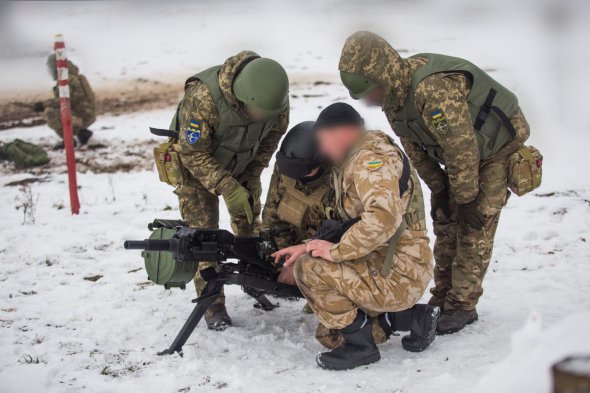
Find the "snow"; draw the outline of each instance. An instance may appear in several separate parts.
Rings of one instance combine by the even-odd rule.
[[[170,187],[160,183],[148,157],[155,140],[147,131],[147,126],[166,127],[175,108],[98,118],[92,144],[106,147],[77,151],[79,161],[98,161],[100,165],[89,164],[79,176],[81,215],[73,217],[68,213],[67,178],[57,153],[51,153],[56,172],[31,175],[0,165],[0,210],[3,224],[0,232],[0,392],[236,392],[349,392],[358,390],[379,392],[488,391],[550,392],[549,366],[567,355],[590,353],[585,333],[590,322],[590,300],[587,295],[590,272],[590,184],[586,169],[590,164],[586,148],[590,142],[589,122],[585,112],[588,55],[578,37],[588,37],[588,5],[571,0],[572,20],[560,38],[547,33],[544,22],[551,3],[528,1],[477,6],[466,0],[453,0],[443,4],[435,1],[350,3],[338,0],[327,3],[256,2],[245,8],[241,2],[206,2],[140,6],[138,2],[62,4],[12,3],[9,21],[22,40],[48,47],[57,28],[64,34],[67,46],[93,84],[108,84],[114,80],[140,77],[177,81],[246,47],[284,62],[294,82],[291,123],[315,118],[319,109],[336,100],[351,101],[337,80],[336,63],[345,36],[361,26],[381,33],[408,55],[426,50],[468,57],[516,92],[533,131],[530,140],[546,156],[543,186],[531,195],[511,198],[500,222],[493,258],[484,286],[485,293],[478,307],[481,320],[455,335],[438,337],[431,348],[418,355],[403,350],[398,336],[380,347],[382,360],[374,365],[349,372],[329,373],[315,367],[314,356],[322,349],[313,337],[317,319],[301,312],[303,302],[280,301],[281,308],[267,313],[252,308],[253,301],[236,287],[227,288],[227,305],[236,327],[217,334],[199,325],[185,346],[184,356],[157,357],[155,353],[167,347],[192,309],[193,289],[168,291],[148,283],[139,253],[122,250],[122,240],[146,237],[146,225],[154,218],[178,218],[177,200]],[[1,89],[48,89],[43,57],[0,61]],[[0,141],[18,138],[50,145],[58,140],[46,126],[0,132]],[[20,207],[27,194],[19,187],[6,184],[38,176],[44,181],[29,183],[36,212],[27,218]],[[351,102],[374,128],[390,131],[382,112]],[[145,161],[130,172],[101,171],[108,161]],[[221,227],[229,228],[229,219],[221,202]],[[269,184],[270,171],[263,173],[263,185]],[[97,282],[83,279],[101,275]],[[312,85],[317,80],[331,84]]]

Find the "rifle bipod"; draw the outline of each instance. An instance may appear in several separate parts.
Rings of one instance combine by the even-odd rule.
[[[208,281],[200,297],[192,301],[197,304],[180,330],[169,348],[158,353],[158,355],[169,355],[178,352],[182,357],[182,348],[208,309],[221,294],[223,286],[227,284],[240,285],[246,294],[253,297],[257,302],[254,307],[267,311],[275,309],[279,305],[271,303],[265,295],[266,292],[281,295],[285,297],[296,298],[302,297],[297,287],[261,279],[240,273],[234,272],[235,265],[230,264],[222,265],[219,274],[212,268],[205,269],[201,271],[201,276]]]

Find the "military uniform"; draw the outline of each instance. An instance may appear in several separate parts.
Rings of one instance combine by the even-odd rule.
[[[288,125],[288,107],[282,112],[265,121],[257,122],[249,120],[232,90],[232,84],[236,76],[246,63],[259,57],[255,52],[244,51],[227,59],[223,65],[210,68],[188,79],[185,86],[185,95],[178,108],[172,127],[179,132],[178,152],[184,173],[184,182],[174,190],[179,197],[180,211],[183,219],[192,227],[217,228],[219,219],[219,205],[218,196],[226,193],[240,184],[248,189],[249,183],[258,181],[264,168],[268,166],[269,161]],[[231,225],[234,232],[240,235],[251,235],[254,231],[255,223],[249,224],[245,215],[231,216]],[[195,282],[198,294],[205,284],[198,273]],[[260,213],[260,201],[255,199],[253,209],[256,218]],[[212,265],[203,263],[198,266],[201,270]]]
[[[262,215],[262,228],[278,228],[281,232],[274,238],[279,249],[299,244],[315,235],[321,222],[327,218],[327,209],[330,210],[332,193],[329,181],[330,172],[325,170],[321,176],[307,183],[289,177],[280,173],[278,167],[275,165]]]
[[[424,220],[420,186],[415,175],[407,183],[408,189],[400,196],[399,180],[403,171],[403,153],[380,130],[367,133],[342,166],[336,169],[334,183],[339,216],[343,219],[361,217],[360,221],[353,225],[332,248],[331,253],[334,262],[312,257],[307,254],[299,258],[295,264],[294,273],[298,285],[320,322],[330,329],[341,329],[349,325],[355,320],[358,307],[373,315],[384,312],[405,310],[412,307],[420,299],[432,277],[432,257]],[[386,261],[391,239],[404,221],[407,226],[394,244],[392,260]],[[385,269],[383,265],[389,265],[390,269]]]
[[[68,81],[70,92],[70,96],[72,119],[72,126],[74,135],[78,135],[80,131],[87,128],[94,123],[96,119],[95,98],[94,94],[85,76],[80,74],[77,66],[68,61]],[[61,117],[58,86],[56,85],[53,89],[54,98],[47,100],[43,102],[44,116],[49,127],[56,131],[59,136],[63,138],[63,131],[61,121]]]
[[[509,196],[507,189],[508,156],[520,148],[529,135],[529,127],[514,95],[474,65],[464,60],[436,54],[420,54],[404,60],[382,37],[366,32],[359,32],[349,38],[344,47],[339,66],[340,71],[366,76],[385,88],[383,110],[418,173],[434,194],[448,192],[450,216],[440,209],[432,213],[436,238],[434,253],[436,264],[432,303],[443,307],[447,310],[473,310],[482,292],[482,281],[490,261],[494,237],[501,210],[505,205]],[[479,230],[459,230],[457,222],[457,206],[474,202],[485,218],[485,225]]]

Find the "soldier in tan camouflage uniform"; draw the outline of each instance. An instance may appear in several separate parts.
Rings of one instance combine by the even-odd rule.
[[[94,94],[85,76],[79,73],[78,67],[70,61],[68,63],[68,81],[70,92],[70,96],[72,119],[72,128],[74,133],[81,145],[86,144],[93,134],[88,128],[96,121],[95,98]],[[59,136],[63,139],[63,132],[62,128],[58,86],[56,85],[53,89],[54,98],[40,102],[34,103],[34,110],[38,112],[42,112],[49,127],[56,131]],[[57,80],[57,72],[55,55],[53,54],[48,57],[47,64],[49,70],[54,80]],[[55,146],[56,149],[63,148],[63,141]]]
[[[191,227],[217,228],[219,220],[219,195],[223,196],[231,218],[231,226],[235,233],[244,236],[253,234],[260,211],[261,182],[260,177],[288,126],[289,116],[287,75],[282,67],[271,59],[262,58],[252,51],[244,51],[227,59],[223,65],[210,68],[188,79],[185,86],[185,95],[180,104],[171,128],[179,132],[179,154],[186,180],[174,191],[178,195],[182,217]],[[221,331],[231,324],[225,305],[225,299],[222,295],[205,315],[208,328]],[[195,279],[196,290],[199,295],[206,283],[197,272]],[[200,263],[199,270],[215,266],[214,263]]]
[[[420,54],[404,59],[382,38],[369,32],[358,32],[351,36],[344,45],[339,66],[343,82],[355,99],[362,99],[369,105],[381,106],[414,166],[431,191],[431,210],[436,238],[434,250],[435,262],[435,285],[430,302],[445,308],[439,326],[439,334],[452,333],[477,320],[476,304],[483,292],[482,282],[490,261],[494,237],[500,214],[508,199],[507,182],[508,157],[520,147],[529,135],[529,127],[514,95],[476,66],[462,59],[433,54]]]
[[[404,322],[395,312],[411,309],[421,297],[432,277],[432,257],[425,226],[420,187],[401,151],[380,131],[366,132],[359,114],[346,104],[336,103],[323,110],[316,124],[320,151],[336,166],[333,182],[335,189],[337,214],[344,220],[359,218],[335,244],[324,240],[310,240],[305,247],[296,246],[277,252],[276,257],[288,257],[285,266],[294,265],[293,272],[298,285],[320,322],[330,329],[340,329],[344,342],[332,351],[319,355],[317,361],[321,367],[329,369],[348,369],[379,360],[380,356],[372,335],[372,321],[366,317],[380,314],[388,330],[399,330],[397,324],[409,324],[410,319],[419,320],[420,329],[412,329],[412,334],[404,339],[405,349],[419,351],[425,349],[433,340],[438,314],[438,307],[426,306],[418,311],[423,314],[419,319],[409,313]]]

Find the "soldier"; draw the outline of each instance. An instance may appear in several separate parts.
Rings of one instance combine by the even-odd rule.
[[[332,176],[332,183],[334,187],[336,212],[341,220],[360,219],[343,234],[339,242],[334,244],[324,240],[311,240],[307,244],[290,247],[276,253],[275,258],[287,257],[285,266],[291,270],[299,287],[321,323],[328,328],[340,330],[344,342],[336,348],[317,357],[319,367],[333,370],[348,369],[371,363],[381,359],[373,337],[371,316],[379,315],[379,322],[386,332],[411,331],[402,341],[404,348],[413,351],[422,351],[433,341],[439,311],[438,307],[427,305],[414,306],[421,297],[432,277],[432,255],[428,244],[420,186],[403,152],[381,131],[365,132],[363,118],[348,104],[336,103],[325,108],[318,117],[316,129],[320,152],[336,166]]]
[[[342,81],[354,99],[363,99],[368,105],[381,106],[414,166],[431,191],[431,211],[436,239],[434,250],[435,262],[435,285],[430,303],[445,308],[437,330],[439,334],[453,333],[477,320],[476,304],[483,292],[482,282],[491,258],[494,237],[501,210],[505,205],[509,196],[507,189],[508,157],[520,148],[529,135],[529,127],[514,94],[494,80],[478,67],[462,59],[436,54],[420,54],[404,59],[382,38],[369,32],[358,32],[348,38],[344,46],[339,65]]]
[[[178,151],[184,179],[174,192],[178,195],[182,218],[192,227],[217,228],[219,219],[219,195],[223,196],[230,216],[233,232],[243,236],[252,235],[260,212],[260,198],[262,190],[260,176],[269,161],[288,125],[289,104],[288,99],[288,79],[284,68],[272,59],[263,58],[251,51],[243,51],[225,60],[223,65],[214,66],[191,77],[185,82],[185,94],[179,106],[171,128],[179,132]],[[208,328],[214,330],[223,330],[232,324],[225,307],[225,299],[223,295],[208,310],[205,315]],[[194,280],[198,295],[206,283],[198,272]],[[202,263],[198,266],[202,270],[216,264]]]
[[[72,127],[74,135],[81,145],[85,145],[94,134],[87,128],[94,123],[96,119],[95,102],[95,96],[85,76],[79,73],[78,67],[70,61],[68,61],[68,81],[70,92],[70,96],[72,119]],[[54,98],[34,103],[34,110],[37,112],[42,112],[49,127],[52,128],[63,140],[63,131],[61,121],[61,116],[59,98],[59,90],[57,84],[53,89],[53,94]],[[55,82],[57,80],[57,75],[56,58],[55,54],[51,54],[47,60],[47,66],[50,74]],[[63,149],[64,145],[63,141],[55,145],[54,149]]]
[[[280,232],[275,238],[278,247],[283,248],[298,244],[314,236],[321,222],[326,219],[326,209],[329,209],[332,194],[329,182],[330,172],[320,160],[316,148],[314,136],[314,121],[307,121],[298,124],[287,133],[276,156],[276,163],[262,213],[262,228],[277,228]]]

